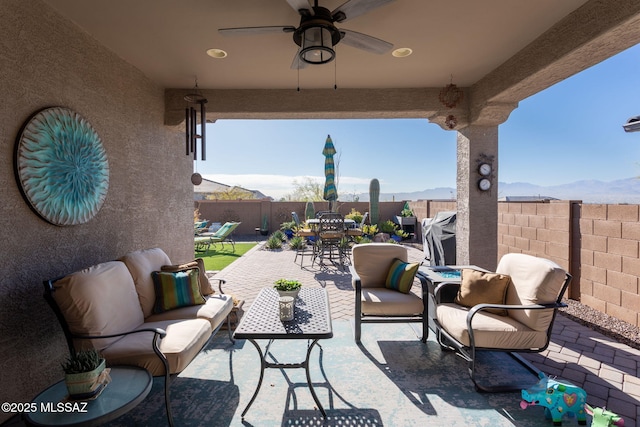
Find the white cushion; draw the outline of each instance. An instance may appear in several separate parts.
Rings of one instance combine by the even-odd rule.
[[[135,287],[138,294],[139,303],[146,318],[152,314],[155,301],[155,293],[154,286],[151,274],[154,271],[160,271],[163,266],[172,264],[170,259],[162,249],[156,248],[131,252],[119,259],[123,261],[129,270],[135,284]]]
[[[408,316],[418,315],[422,314],[424,309],[422,299],[412,293],[406,294],[391,289],[383,288],[367,288],[362,290],[361,305],[362,314],[373,316],[387,316],[391,315]]]
[[[205,304],[183,307],[170,310],[160,313],[152,315],[146,318],[146,322],[151,322],[168,320],[189,319],[201,318],[210,321],[212,331],[224,321],[233,308],[233,301],[232,297],[228,295],[215,294],[205,297]]]
[[[560,292],[566,276],[566,272],[556,264],[546,259],[518,253],[512,253],[503,255],[496,270],[497,273],[505,274],[511,276],[511,284],[507,287],[506,304],[515,305],[529,305],[555,302]],[[510,310],[509,315],[530,328],[537,331],[546,332],[553,317],[553,309],[547,310]]]
[[[163,328],[167,333],[166,337],[160,340],[159,345],[160,350],[167,358],[171,373],[179,373],[191,362],[206,343],[211,335],[210,323],[204,319],[192,319],[188,320],[176,321],[170,320],[145,323],[138,328]],[[102,352],[110,365],[133,365],[142,367],[148,370],[153,376],[164,375],[165,371],[164,366],[153,350],[152,345],[153,333],[142,332],[125,336],[107,348]]]
[[[510,316],[502,316],[481,311],[474,316],[472,325],[476,347],[481,348],[518,349],[537,349],[546,345],[546,332],[534,331]],[[437,305],[436,314],[439,323],[452,337],[466,346],[471,346],[466,321],[467,315],[470,309],[453,303],[445,303]]]
[[[407,249],[401,245],[385,243],[368,243],[355,245],[352,249],[353,266],[361,279],[362,288],[367,288],[371,287],[375,288],[384,287],[389,270],[395,258],[399,259],[404,262],[408,261]]]
[[[98,336],[118,333],[135,329],[144,322],[144,316],[140,307],[134,283],[128,269],[122,262],[112,261],[96,265],[82,270],[67,276],[54,283],[54,298],[65,318],[72,333],[77,334]],[[93,347],[101,350],[119,338],[106,338],[94,340],[77,340],[75,344],[80,348],[88,348]]]

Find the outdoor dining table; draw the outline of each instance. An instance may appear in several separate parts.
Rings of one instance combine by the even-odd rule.
[[[320,218],[314,218],[306,220],[306,224],[310,226],[311,229],[316,228],[319,226],[320,222]],[[353,219],[349,219],[345,218],[344,221],[345,229],[354,228],[357,224]]]

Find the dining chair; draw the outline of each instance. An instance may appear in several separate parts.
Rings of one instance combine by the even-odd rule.
[[[320,258],[320,262],[328,255],[328,259],[331,261],[335,259],[336,254],[342,268],[344,268],[344,253],[342,247],[342,241],[345,237],[344,218],[340,213],[332,212],[322,214],[319,218],[318,235],[318,247],[315,259]]]
[[[294,259],[295,264],[300,255],[301,261],[300,265],[302,268],[304,261],[304,257],[307,255],[311,256],[312,260],[312,265],[316,254],[316,231],[310,228],[303,227],[300,221],[298,214],[294,211],[292,214],[292,218],[296,225],[295,234],[304,240],[304,246],[296,248],[296,255]]]

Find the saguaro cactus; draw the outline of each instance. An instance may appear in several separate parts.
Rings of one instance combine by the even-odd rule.
[[[315,209],[313,201],[310,200],[306,202],[305,211],[305,219],[311,219],[315,217]]]
[[[370,225],[378,224],[379,220],[379,200],[380,188],[379,181],[375,178],[371,180],[369,187],[369,203]]]

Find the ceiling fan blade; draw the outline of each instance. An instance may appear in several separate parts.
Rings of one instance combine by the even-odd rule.
[[[299,69],[303,69],[307,67],[308,63],[305,63],[307,62],[301,60],[299,55],[300,53],[300,49],[298,49],[294,57],[290,68],[294,70]]]
[[[292,26],[263,26],[261,27],[248,27],[228,28],[224,28],[218,29],[218,32],[223,35],[246,35],[282,33],[289,33],[295,31],[296,28]]]
[[[336,22],[343,22],[349,19],[351,19],[369,12],[388,3],[395,1],[396,0],[349,0],[330,13]]]
[[[379,54],[384,54],[388,52],[393,48],[393,44],[377,38],[361,33],[355,31],[340,29],[340,32],[342,36],[341,43],[372,53]]]
[[[313,9],[309,4],[308,0],[286,0],[289,5],[301,15],[306,16],[313,16],[315,13]]]

